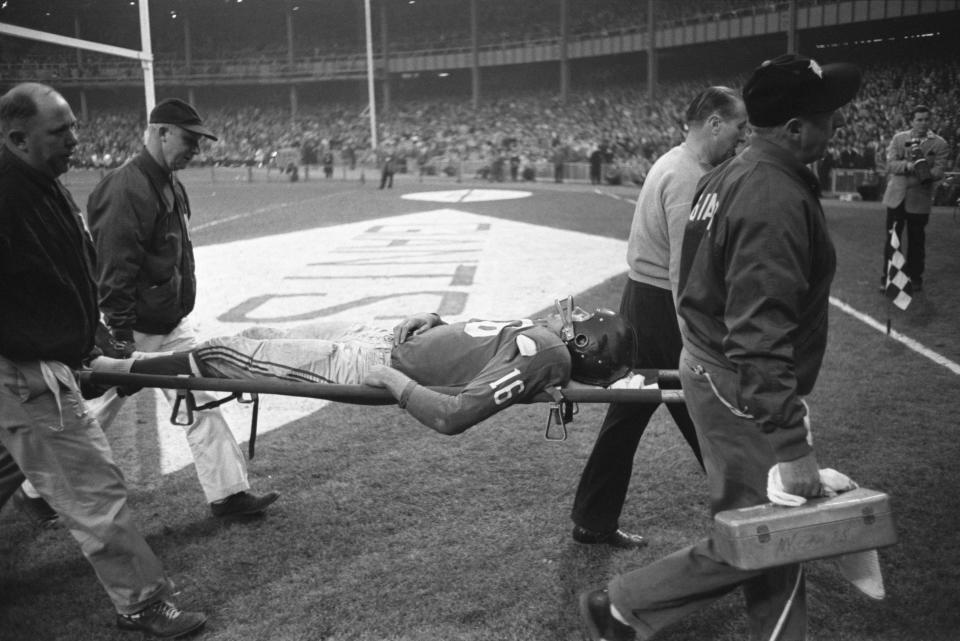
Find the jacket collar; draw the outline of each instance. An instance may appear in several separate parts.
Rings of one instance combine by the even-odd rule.
[[[174,205],[172,188],[173,189],[174,178],[172,173],[161,167],[149,152],[145,146],[139,154],[130,161],[139,168],[150,181],[157,193],[160,194],[168,210],[173,209]]]
[[[62,190],[58,180],[32,167],[11,151],[4,145],[0,145],[0,172],[13,171],[19,172],[38,187],[52,193],[58,193]]]
[[[751,159],[772,161],[785,169],[803,183],[818,197],[820,196],[820,186],[818,178],[810,169],[785,149],[771,142],[761,138],[754,138],[749,147],[743,153],[747,159]]]

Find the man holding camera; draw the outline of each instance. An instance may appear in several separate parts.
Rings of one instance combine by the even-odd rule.
[[[912,110],[911,129],[897,133],[893,136],[886,153],[888,181],[882,203],[887,207],[886,232],[880,291],[886,289],[888,262],[893,252],[890,235],[893,228],[901,241],[905,222],[907,230],[906,257],[905,273],[911,280],[914,292],[922,291],[923,275],[925,264],[925,228],[929,220],[935,183],[944,177],[948,162],[949,149],[945,140],[930,130],[931,111],[925,105],[917,105]]]

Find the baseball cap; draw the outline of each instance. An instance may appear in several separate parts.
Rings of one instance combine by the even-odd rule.
[[[154,107],[149,116],[149,123],[170,124],[178,126],[186,130],[215,141],[219,139],[208,129],[202,125],[202,121],[196,109],[188,103],[180,99],[172,98],[163,100]]]
[[[764,62],[753,71],[742,92],[750,123],[762,127],[779,125],[796,116],[806,116],[831,112],[846,104],[856,95],[861,83],[861,72],[857,66],[847,63],[834,63],[821,66],[811,58],[794,54],[785,54]]]

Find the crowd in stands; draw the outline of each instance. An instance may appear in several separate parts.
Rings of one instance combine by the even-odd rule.
[[[234,60],[273,66],[286,64],[291,53],[287,38],[292,37],[294,59],[301,62],[345,55],[363,56],[365,46],[363,4],[350,0],[298,3],[288,33],[285,4],[265,2],[188,4],[177,0],[161,0],[151,3],[152,46],[158,73],[168,69],[182,70],[188,50],[191,64],[203,67]],[[372,44],[378,53],[383,47],[381,31],[385,23],[390,51],[457,49],[471,47],[470,0],[399,0],[388,4],[387,20],[372,19]],[[560,33],[560,0],[477,0],[478,37],[480,46],[556,40]],[[27,71],[57,77],[137,76],[139,63],[85,52],[79,64],[76,52],[31,41],[0,37],[0,65],[28,65]],[[0,21],[135,49],[139,48],[137,12],[131,10],[125,15],[98,15],[91,4],[76,16],[55,3],[49,11],[21,16],[4,7],[0,8]],[[647,3],[636,0],[567,0],[568,32],[571,39],[642,30],[647,27]],[[782,10],[786,2],[754,0],[672,0],[655,5],[658,26],[693,24],[699,21]],[[824,0],[799,0],[801,5],[815,4]]]
[[[593,150],[602,145],[609,162],[618,168],[627,180],[640,183],[652,161],[683,138],[682,115],[688,100],[700,86],[694,83],[662,83],[656,101],[651,102],[643,88],[612,87],[571,93],[563,103],[555,93],[534,92],[494,95],[482,100],[475,111],[469,96],[394,102],[389,111],[378,114],[379,142],[408,166],[426,166],[441,172],[460,160],[483,161],[494,167],[516,162],[525,165],[540,162],[586,162]],[[937,58],[907,60],[898,64],[878,63],[865,66],[865,82],[857,98],[844,111],[846,126],[838,131],[821,165],[825,168],[861,168],[882,171],[885,149],[894,132],[909,127],[904,111],[915,102],[925,103],[934,110],[934,130],[947,140],[951,149],[951,170],[960,171],[960,117],[955,107],[960,101],[960,61]],[[302,105],[295,119],[281,106],[222,106],[200,104],[202,113],[221,140],[206,145],[197,163],[260,166],[268,164],[280,148],[298,148],[306,161],[314,162],[329,150],[347,165],[362,162],[370,146],[369,121],[361,102]],[[84,130],[78,165],[114,167],[139,150],[144,122],[140,111],[94,110]],[[720,82],[739,87],[739,79],[731,78]]]

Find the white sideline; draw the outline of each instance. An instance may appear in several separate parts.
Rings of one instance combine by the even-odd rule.
[[[891,328],[889,336],[919,354],[946,368],[955,374],[960,375],[960,365],[926,347],[917,341]],[[830,297],[830,303],[846,313],[879,331],[886,333],[886,326],[872,317],[853,308],[837,298]]]

